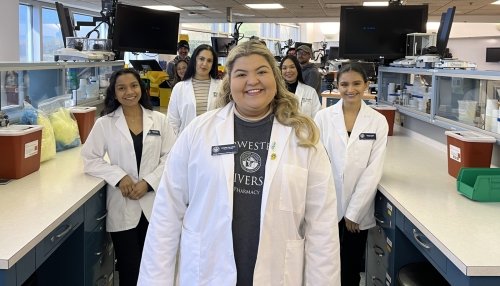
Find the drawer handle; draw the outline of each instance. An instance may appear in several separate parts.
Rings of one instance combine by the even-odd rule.
[[[100,217],[96,218],[96,221],[100,221],[107,217],[107,211],[105,214]]]
[[[378,217],[378,213],[375,213],[375,216],[376,222],[382,225],[385,224],[385,221],[379,218]]]
[[[72,227],[72,226],[73,225],[69,224],[64,231],[57,235],[56,234],[56,238],[61,238],[63,237],[71,231]]]
[[[380,247],[376,245],[373,248],[376,255],[380,257],[383,257],[385,254],[384,250]]]
[[[415,239],[418,244],[426,249],[430,249],[431,247],[431,246],[423,242],[422,239],[423,235],[420,233],[418,233],[416,229],[413,229],[413,235]]]
[[[379,278],[375,276],[371,276],[373,277],[371,278],[374,285],[376,284],[380,285],[384,285],[382,280]]]

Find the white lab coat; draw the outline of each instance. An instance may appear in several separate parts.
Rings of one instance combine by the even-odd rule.
[[[232,233],[234,158],[232,154],[212,156],[211,151],[213,146],[234,144],[234,105],[230,102],[226,107],[212,111],[196,118],[180,136],[168,159],[155,203],[143,253],[138,285],[146,286],[174,286],[174,268],[176,264],[176,254],[179,248],[178,286],[235,286],[237,277],[232,242]],[[339,239],[338,234],[334,185],[327,155],[321,142],[313,148],[299,147],[292,128],[283,125],[274,119],[270,141],[271,145],[275,142],[275,159],[270,159],[273,152],[270,148],[265,169],[265,179],[262,198],[260,238],[253,285],[265,286],[288,285],[340,285]]]
[[[149,221],[156,192],[148,192],[138,200],[133,200],[123,197],[119,188],[115,187],[124,176],[129,175],[135,183],[143,179],[156,191],[158,187],[168,153],[175,141],[175,135],[164,114],[143,108],[143,146],[140,173],[138,173],[135,152],[131,135],[121,106],[115,112],[98,118],[93,127],[82,149],[81,154],[83,158],[85,173],[104,179],[107,184],[107,210],[106,227],[107,231],[112,232],[127,230],[136,227],[143,211]],[[160,131],[160,136],[154,135],[149,131]],[[109,158],[109,162],[104,159],[105,155]]]
[[[330,158],[332,170],[334,174],[337,196],[337,208],[339,221],[345,216],[350,220],[359,224],[361,230],[369,229],[375,225],[374,210],[374,199],[378,184],[382,176],[387,140],[388,125],[385,117],[368,106],[362,101],[361,106],[350,137],[347,134],[342,108],[343,100],[339,100],[336,104],[317,113],[315,120],[320,130],[322,141]],[[376,133],[376,140],[360,140],[360,133]]]
[[[321,108],[321,104],[319,100],[318,95],[315,89],[305,84],[298,82],[295,94],[299,102],[300,110],[303,113],[313,118],[314,118],[316,114]]]
[[[168,121],[173,128],[176,134],[178,134],[195,118],[197,113],[196,108],[196,100],[192,80],[192,78],[175,84],[170,99],[167,112]],[[208,92],[207,111],[212,110],[216,108],[216,101],[218,97],[219,86],[221,81],[217,79],[211,79],[210,87]]]

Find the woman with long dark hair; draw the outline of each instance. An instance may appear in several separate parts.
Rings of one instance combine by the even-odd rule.
[[[104,115],[96,121],[81,151],[84,163],[84,171],[88,174],[98,177],[106,181],[107,185],[107,206],[106,229],[110,233],[114,245],[120,279],[120,286],[136,285],[142,251],[154,200],[168,153],[175,140],[175,135],[168,123],[165,115],[152,110],[152,106],[144,84],[141,80],[139,75],[134,69],[123,69],[112,74],[109,86],[106,91]]]
[[[217,78],[217,55],[213,47],[203,44],[195,49],[190,60],[183,80],[175,85],[170,98],[167,114],[168,120],[176,133],[179,133],[197,116],[215,108],[215,103],[218,96],[218,90],[220,82]]]

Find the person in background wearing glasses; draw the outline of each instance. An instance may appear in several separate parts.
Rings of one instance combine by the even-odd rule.
[[[318,70],[315,64],[310,62],[310,60],[313,56],[312,50],[309,46],[305,45],[301,45],[296,49],[297,58],[301,66],[302,70],[303,79],[305,84],[310,86],[316,90],[318,97],[321,96],[321,75]]]

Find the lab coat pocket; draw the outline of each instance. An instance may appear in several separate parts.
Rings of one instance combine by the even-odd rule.
[[[288,240],[286,243],[285,261],[284,270],[284,286],[291,286],[295,285],[299,286],[302,285],[304,269],[304,239],[299,240]]]
[[[359,140],[356,145],[355,154],[355,163],[356,167],[358,167],[365,168],[368,164],[369,159],[372,151],[373,143],[376,141],[372,140]]]
[[[180,272],[179,283],[181,285],[199,285],[200,259],[200,254],[201,248],[200,241],[200,237],[199,233],[189,230],[183,226],[182,229],[180,249],[179,262],[179,274]]]
[[[280,198],[279,209],[285,211],[291,211],[297,213],[304,213],[305,207],[306,191],[307,185],[308,171],[307,169],[292,165],[284,165],[282,172]]]

